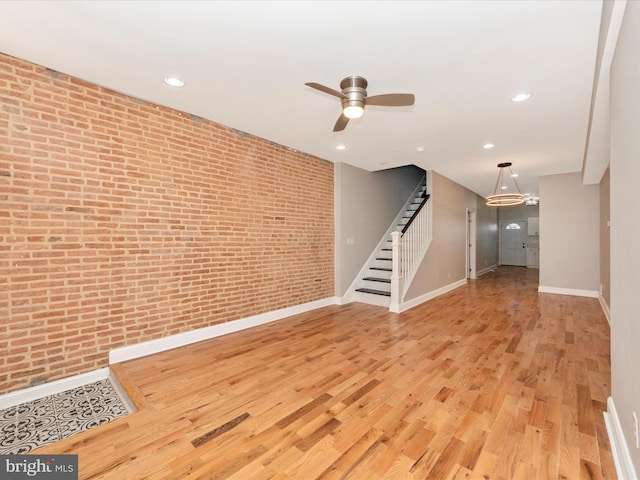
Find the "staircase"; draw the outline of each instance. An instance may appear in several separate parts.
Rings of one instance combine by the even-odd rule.
[[[410,223],[422,204],[428,200],[429,196],[426,192],[426,185],[423,183],[421,187],[416,191],[400,217],[398,222],[389,231],[385,240],[377,251],[375,256],[368,263],[365,276],[359,281],[359,287],[355,289],[355,300],[365,303],[383,306],[389,306],[391,294],[392,254],[392,242],[391,231],[402,231]]]

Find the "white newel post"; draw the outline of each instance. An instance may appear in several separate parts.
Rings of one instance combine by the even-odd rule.
[[[400,307],[400,300],[401,284],[402,278],[400,269],[401,261],[401,243],[402,233],[399,231],[395,231],[391,233],[392,239],[392,263],[391,286],[391,292],[390,311],[397,313],[399,313]]]

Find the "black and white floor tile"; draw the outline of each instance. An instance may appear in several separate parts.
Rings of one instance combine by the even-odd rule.
[[[0,454],[23,454],[45,445],[70,436],[77,433],[127,415],[130,410],[109,379],[105,379],[56,394],[11,407],[0,411]]]

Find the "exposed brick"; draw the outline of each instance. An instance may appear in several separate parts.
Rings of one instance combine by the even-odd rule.
[[[108,350],[333,296],[333,166],[329,162],[170,108],[150,104],[0,53],[0,315],[0,393],[27,387],[32,381],[45,378],[53,380],[107,366]]]

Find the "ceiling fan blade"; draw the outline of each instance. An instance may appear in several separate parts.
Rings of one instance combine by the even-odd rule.
[[[366,97],[365,101],[367,105],[390,106],[408,106],[413,105],[415,101],[415,96],[412,94],[408,94],[397,93],[393,94],[384,94]]]
[[[344,130],[347,125],[350,119],[343,114],[338,118],[338,119],[333,129],[334,132],[340,131]]]
[[[328,94],[335,96],[339,98],[346,98],[346,96],[342,93],[338,91],[320,84],[312,82],[309,82],[304,84],[313,88],[321,91]]]

